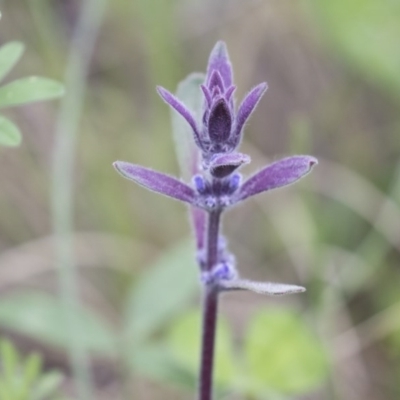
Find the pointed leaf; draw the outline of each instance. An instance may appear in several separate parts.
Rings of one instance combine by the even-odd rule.
[[[203,84],[201,84],[200,87],[204,95],[206,102],[207,102],[207,106],[210,107],[212,102],[212,96],[207,86]]]
[[[236,86],[233,85],[227,89],[224,95],[224,96],[228,101],[232,99],[231,98],[236,89]]]
[[[217,42],[212,51],[209,58],[207,70],[207,86],[211,78],[213,70],[217,70],[219,72],[223,80],[225,88],[232,86],[233,74],[232,68],[226,46],[226,44],[222,41]]]
[[[126,162],[118,161],[113,164],[119,173],[126,178],[134,181],[138,184],[150,190],[187,203],[194,204],[195,202],[195,191],[189,186],[175,178],[165,174],[141,166],[128,163]]]
[[[0,49],[0,81],[4,79],[4,78],[12,69],[21,57],[24,51],[24,47],[23,43],[19,42],[10,42],[3,45]]]
[[[269,282],[261,282],[239,279],[235,280],[223,280],[219,282],[220,289],[223,291],[229,291],[242,290],[251,291],[258,294],[263,294],[267,295],[276,296],[299,293],[304,292],[306,289],[300,286]]]
[[[19,79],[0,87],[0,108],[24,104],[39,101],[53,99],[61,97],[64,93],[64,89],[63,85],[56,81],[45,78],[32,76],[31,77]]]
[[[233,145],[236,148],[239,144],[243,127],[249,117],[254,110],[263,95],[269,86],[265,82],[260,84],[255,87],[247,94],[239,107],[236,118],[234,131],[232,139]]]
[[[200,139],[195,119],[191,112],[188,109],[180,100],[167,90],[159,86],[157,90],[159,94],[163,100],[180,114],[189,124],[193,131],[195,141],[200,146]]]
[[[199,172],[199,149],[196,145],[193,138],[192,131],[188,125],[176,112],[171,113],[174,140],[182,177],[186,181],[190,181],[192,176]],[[204,82],[204,74],[194,73],[179,83],[176,94],[176,97],[187,106],[194,118],[197,126],[202,117],[203,99],[199,86]]]
[[[224,87],[223,79],[221,76],[221,75],[218,70],[214,70],[212,73],[208,83],[208,89],[212,91],[214,87],[218,87],[220,92],[223,93],[225,92]]]
[[[19,145],[21,142],[21,135],[19,130],[17,126],[12,122],[8,119],[0,115],[0,146],[14,147]]]
[[[311,156],[293,156],[278,161],[264,168],[245,181],[239,189],[236,196],[235,200],[239,201],[262,192],[288,185],[298,180],[308,173],[309,173],[312,167],[317,164],[317,159]]]

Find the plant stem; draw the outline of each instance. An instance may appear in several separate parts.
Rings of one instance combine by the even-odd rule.
[[[69,354],[77,389],[77,400],[88,400],[93,399],[93,387],[91,382],[88,351],[82,339],[81,322],[78,318],[76,311],[79,307],[78,282],[73,244],[73,173],[75,154],[79,125],[83,109],[86,86],[86,79],[97,36],[103,18],[107,0],[86,0],[82,5],[81,12],[73,36],[65,75],[66,95],[62,101],[57,123],[53,165],[52,198],[52,206],[53,226],[56,239],[55,248],[55,262],[58,274],[61,297],[63,305],[69,340]]]
[[[218,302],[218,290],[212,282],[205,284],[204,292],[203,309],[202,338],[201,361],[200,367],[199,390],[199,400],[211,400],[213,388],[213,370],[214,358],[215,338],[217,322]],[[210,272],[217,262],[218,256],[218,242],[220,223],[221,212],[218,210],[209,213],[206,243],[207,249],[206,271]]]

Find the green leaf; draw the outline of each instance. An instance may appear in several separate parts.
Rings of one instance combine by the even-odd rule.
[[[10,42],[3,45],[0,49],[0,81],[4,79],[4,78],[11,70],[20,59],[24,51],[24,47],[23,43],[19,42]]]
[[[39,400],[48,399],[50,395],[55,394],[55,393],[61,384],[63,380],[63,375],[56,371],[52,371],[42,375],[42,376],[33,389],[30,394],[30,400]]]
[[[197,377],[200,359],[201,329],[200,313],[197,311],[192,311],[176,320],[175,320],[168,333],[168,343],[172,358],[178,366],[188,371],[192,376]],[[226,321],[219,317],[217,331],[215,353],[215,380],[217,384],[224,387],[228,387],[234,383],[237,371],[233,349],[233,342],[230,328]]]
[[[194,142],[192,130],[186,120],[175,111],[171,109],[171,113],[174,140],[182,178],[186,181],[190,181],[192,174],[192,167],[196,160],[198,150]],[[204,100],[200,86],[204,81],[205,77],[204,74],[194,73],[189,75],[186,79],[180,82],[177,89],[176,95],[194,114],[198,122],[200,121],[203,102]]]
[[[192,244],[187,240],[177,246],[167,251],[156,263],[145,268],[146,272],[135,282],[128,297],[125,317],[127,334],[138,344],[164,325],[173,317],[185,309],[198,286],[196,274],[198,268],[195,262],[195,252]]]
[[[67,347],[70,340],[69,335],[69,330],[66,321],[64,307],[60,299],[54,297],[40,292],[25,292],[23,293],[15,293],[5,298],[0,301],[0,324],[9,328],[38,339],[60,347]],[[113,354],[115,349],[115,339],[113,333],[108,326],[93,313],[88,310],[81,308],[74,311],[79,321],[79,330],[82,337],[82,342],[87,349],[94,352],[107,355]]]
[[[56,81],[46,78],[33,76],[30,77],[19,79],[0,87],[0,107],[7,107],[39,101],[52,99],[60,97],[64,94],[64,89],[63,85]]]
[[[30,356],[26,359],[25,364],[23,370],[23,376],[24,386],[30,388],[33,383],[38,379],[41,373],[42,367],[42,360],[39,354],[35,353],[33,353],[29,355]]]
[[[261,313],[253,319],[248,330],[245,343],[245,354],[251,386],[256,392],[279,392],[289,394],[300,394],[311,390],[323,383],[328,373],[328,361],[323,348],[299,315],[291,311],[281,309]]]
[[[21,142],[21,135],[19,130],[17,126],[12,122],[8,119],[0,115],[0,146],[4,146],[13,147],[18,146]]]
[[[334,0],[313,0],[312,4],[317,12],[316,18],[320,26],[326,33],[339,52],[343,54],[350,63],[368,79],[379,84],[399,97],[400,87],[400,49],[399,45],[400,29],[400,2],[392,0]]]
[[[0,344],[0,349],[2,372],[3,372],[5,381],[9,382],[13,382],[18,371],[19,364],[20,360],[19,359],[19,355],[15,348],[13,344],[7,340],[3,340]]]

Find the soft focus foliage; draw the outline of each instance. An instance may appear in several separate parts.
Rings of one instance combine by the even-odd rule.
[[[83,344],[90,349],[92,378],[96,399],[176,400],[193,398],[193,365],[173,352],[186,350],[184,357],[195,355],[197,345],[186,326],[198,304],[198,285],[196,281],[192,243],[188,246],[189,226],[186,206],[148,192],[118,177],[110,164],[117,158],[176,176],[180,176],[173,137],[192,139],[176,114],[171,127],[170,114],[154,88],[159,84],[174,93],[179,81],[193,71],[205,72],[209,52],[217,39],[227,42],[238,86],[237,99],[243,99],[246,89],[267,80],[269,89],[248,122],[240,151],[251,155],[252,164],[241,167],[245,177],[289,154],[314,154],[320,163],[308,178],[290,188],[255,197],[228,212],[224,228],[241,274],[255,280],[290,282],[307,288],[307,292],[282,299],[260,298],[247,292],[222,297],[221,312],[225,321],[221,334],[231,337],[235,379],[222,378],[220,398],[244,399],[394,400],[400,397],[399,255],[400,249],[400,91],[399,2],[366,0],[235,1],[110,0],[84,75],[87,89],[83,97],[76,147],[72,188],[74,193],[73,236],[81,306],[78,318]],[[44,360],[41,374],[56,368],[66,377],[60,387],[65,396],[78,400],[77,387],[66,348],[70,345],[54,260],[54,244],[50,200],[55,131],[59,101],[1,109],[0,136],[9,145],[17,145],[20,129],[24,136],[20,147],[0,147],[0,335],[12,339],[24,364],[33,350]],[[0,101],[4,106],[41,98],[23,83],[26,76],[44,76],[61,82],[70,59],[70,45],[83,2],[76,0],[1,1],[1,12]],[[198,102],[182,83],[177,96]],[[17,85],[18,91],[7,99],[9,85]],[[80,81],[65,90],[81,90]],[[263,357],[274,357],[274,362],[262,362]]]
[[[18,79],[0,87],[0,108],[4,108],[44,100],[61,97],[64,92],[64,88],[60,83],[50,79],[33,76],[26,78]],[[0,80],[3,80],[18,61],[22,55],[24,48],[23,44],[19,42],[10,42],[3,45],[0,49]],[[21,135],[16,125],[6,118],[0,115],[0,146],[14,147],[19,145],[21,141]]]
[[[2,399],[7,400],[66,400],[60,393],[60,385],[63,379],[62,375],[56,371],[42,372],[42,360],[38,354],[30,354],[26,359],[22,359],[10,341],[2,340],[0,343],[0,357],[1,361],[0,376],[0,394]]]

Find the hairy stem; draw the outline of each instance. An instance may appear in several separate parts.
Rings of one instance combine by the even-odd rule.
[[[220,223],[221,211],[217,210],[209,213],[208,220],[206,244],[207,248],[206,256],[207,254],[206,267],[206,271],[210,272],[215,265],[217,261],[218,251],[218,242]]]
[[[204,292],[203,307],[202,340],[199,388],[198,400],[211,400],[213,388],[213,370],[214,358],[215,338],[217,321],[218,303],[218,291],[212,282],[205,284]],[[208,220],[207,237],[206,241],[207,251],[206,269],[209,273],[217,262],[218,256],[218,242],[221,211],[209,212]]]

